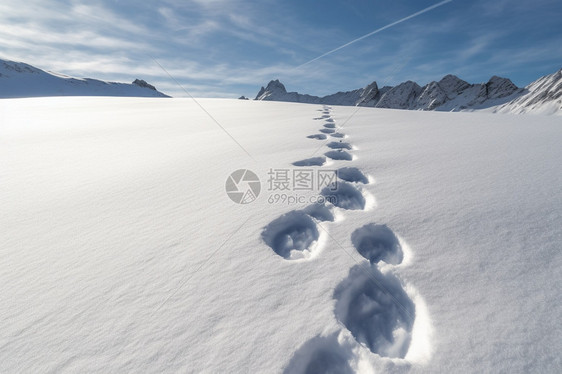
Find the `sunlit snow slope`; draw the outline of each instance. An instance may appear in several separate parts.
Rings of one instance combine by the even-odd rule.
[[[188,99],[82,98],[7,99],[0,100],[0,324],[0,373],[312,373],[329,369],[343,373],[449,373],[518,372],[555,373],[561,368],[562,208],[562,120],[558,117],[472,113],[440,113],[255,101],[205,99],[200,102],[245,151],[194,103]],[[277,202],[267,180],[269,170],[340,170],[337,192],[289,191],[307,199],[303,204]],[[239,169],[251,169],[262,181],[257,200],[243,206],[230,200],[224,189],[229,174]],[[320,193],[337,196],[334,204],[314,205],[307,203]]]
[[[137,79],[130,84],[104,81],[86,78],[75,78],[61,74],[42,70],[25,63],[0,59],[0,98],[16,98],[62,96],[108,96],[131,97],[169,97],[155,89],[156,88],[143,80]]]

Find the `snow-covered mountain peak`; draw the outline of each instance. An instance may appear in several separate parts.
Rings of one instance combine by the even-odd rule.
[[[270,81],[266,88],[266,90],[272,91],[287,92],[285,86],[277,79],[275,80]]]
[[[433,110],[439,106],[445,103],[449,98],[447,94],[443,89],[440,84],[434,81],[430,83],[424,87],[422,92],[416,101],[417,106],[421,108],[427,108],[427,110]]]
[[[438,83],[441,89],[450,97],[457,95],[470,86],[470,84],[454,75],[448,74],[439,81]]]
[[[25,63],[6,60],[0,60],[0,98],[34,97],[55,96],[108,96],[141,97],[166,97],[168,96],[156,90],[154,86],[141,79],[137,79],[131,83],[108,82],[94,79],[75,78],[62,74],[44,71]]]
[[[544,114],[562,114],[562,68],[554,73],[543,77],[526,86],[522,95],[496,109],[497,112],[525,113],[532,112]]]
[[[492,99],[501,98],[511,95],[520,89],[515,85],[514,85],[510,79],[496,76],[493,76],[486,84],[488,98]]]
[[[32,66],[21,62],[17,62],[4,60],[0,60],[1,61],[0,68],[0,76],[9,77],[13,76],[17,74],[38,74],[42,71]]]
[[[147,88],[156,91],[156,87],[148,83],[144,80],[140,79],[136,79],[131,83],[140,87]]]
[[[379,101],[379,102],[374,106],[380,108],[411,109],[417,96],[421,93],[422,89],[418,84],[414,82],[409,80],[398,85],[394,87],[384,94]]]
[[[270,98],[269,100],[276,100],[280,97],[287,93],[285,86],[277,79],[275,80],[271,80],[265,88],[262,86],[255,99],[256,100],[264,100]]]
[[[523,89],[517,87],[510,79],[493,75],[486,83],[470,84],[454,75],[448,74],[438,81],[433,81],[422,87],[415,82],[411,81],[404,82],[393,87],[385,86],[379,89],[376,82],[372,82],[364,88],[345,92],[340,92],[322,97],[308,95],[295,92],[287,92],[284,85],[277,80],[270,81],[266,88],[262,87],[255,100],[283,101],[333,105],[346,105],[398,109],[452,111],[488,109],[492,111],[524,112],[529,111],[553,114],[558,113],[562,114],[562,68],[554,73],[539,79]],[[545,107],[542,103],[548,103]]]
[[[356,105],[369,106],[373,106],[377,102],[380,97],[380,92],[377,85],[376,81],[374,81],[368,85],[364,88],[359,100]]]

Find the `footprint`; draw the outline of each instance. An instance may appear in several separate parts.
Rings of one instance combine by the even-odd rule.
[[[330,134],[335,133],[335,130],[333,129],[323,128],[325,129],[320,129],[319,131],[326,134]]]
[[[323,134],[313,134],[315,135],[311,135],[307,136],[307,138],[320,140],[324,140],[327,139],[327,135]]]
[[[374,353],[384,357],[399,358],[404,358],[407,354],[411,339],[412,330],[415,314],[415,306],[403,289],[399,279],[390,273],[384,274],[372,266],[366,265],[355,265],[351,270],[348,277],[334,290],[334,298],[336,299],[335,312],[336,317],[344,324],[358,342],[365,345]]]
[[[364,226],[354,231],[351,236],[352,243],[359,253],[373,264],[383,261],[389,264],[396,265],[400,264],[404,258],[402,248],[396,235],[385,225],[379,225],[372,223]]]
[[[261,236],[265,243],[276,252],[280,256],[286,259],[294,259],[306,257],[314,250],[319,237],[319,233],[315,222],[309,215],[302,211],[292,211],[279,217],[267,225],[262,232]]]
[[[343,142],[339,141],[341,142],[331,142],[327,144],[327,147],[334,149],[344,149],[351,150],[352,147],[351,144]]]
[[[327,118],[330,118],[330,115],[328,114],[324,114],[320,117],[325,119]]]
[[[330,208],[329,208],[324,204],[317,203],[319,204],[313,204],[303,209],[305,213],[321,222],[328,221],[333,222],[334,218],[333,214]]]
[[[324,124],[324,127],[327,128],[331,129],[335,129],[336,125],[333,123],[328,123]]]
[[[352,349],[348,346],[341,346],[338,341],[338,334],[336,333],[329,336],[317,336],[304,343],[294,354],[289,363],[283,372],[285,374],[353,374],[354,372],[349,363],[353,356]]]
[[[324,157],[314,157],[310,158],[298,161],[291,163],[295,166],[300,166],[298,167],[307,166],[322,166],[326,162],[326,158]]]
[[[335,132],[330,134],[331,137],[340,138],[344,138],[345,136],[345,134],[337,132]]]
[[[324,154],[329,158],[334,160],[338,160],[351,161],[353,158],[351,154],[345,151],[329,151]]]
[[[338,179],[339,178],[345,181],[352,182],[356,182],[366,184],[368,183],[368,179],[358,168],[352,167],[344,167],[337,170]]]
[[[365,199],[360,190],[346,182],[339,182],[336,188],[326,187],[320,192],[324,197],[335,206],[348,210],[360,210],[365,208]]]
[[[329,122],[333,123],[334,121],[334,119],[330,118],[329,118],[324,121]]]

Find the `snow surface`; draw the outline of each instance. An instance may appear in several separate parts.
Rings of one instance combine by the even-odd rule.
[[[0,322],[0,373],[120,373],[124,372],[267,373],[339,372],[343,373],[560,372],[561,328],[562,251],[562,124],[559,117],[403,111],[255,101],[204,99],[200,102],[253,157],[246,155],[195,103],[187,99],[78,98],[8,99],[0,100],[0,259]],[[310,169],[342,169],[346,187],[337,193],[362,207],[357,209],[268,202],[267,173],[272,168],[294,170],[293,161],[324,157],[324,166],[304,166]],[[256,201],[245,205],[234,204],[224,192],[228,174],[242,168],[252,169],[262,179],[262,192]],[[335,150],[324,145],[341,140],[351,145],[352,161],[331,159],[323,154]],[[333,122],[344,137],[309,138]]]

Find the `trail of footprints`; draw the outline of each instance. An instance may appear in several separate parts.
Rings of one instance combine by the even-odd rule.
[[[408,352],[415,314],[415,306],[402,287],[402,283],[392,272],[392,267],[401,263],[404,256],[400,242],[392,230],[385,225],[371,223],[355,230],[351,235],[352,244],[365,261],[351,268],[348,276],[334,290],[335,316],[351,334],[355,342],[343,340],[338,332],[328,336],[318,336],[307,342],[296,351],[286,368],[284,373],[353,373],[358,360],[357,345],[368,348],[371,352],[383,357],[404,358]],[[321,195],[335,197],[334,203],[314,204],[303,209],[289,212],[277,218],[264,228],[261,235],[264,242],[277,254],[287,260],[310,259],[316,254],[320,234],[317,223],[334,221],[333,210],[337,208],[345,210],[365,210],[366,200],[361,185],[370,183],[368,179],[358,168],[346,166],[337,170],[339,180],[335,191],[330,185],[321,191]],[[327,140],[328,136],[335,139],[325,145],[330,149],[323,155],[293,162],[293,166],[302,167],[315,166],[322,167],[328,158],[336,161],[349,162],[353,160],[351,144],[342,140],[347,136],[339,131],[330,113],[332,108],[324,105],[321,116],[313,119],[326,121],[319,133],[308,136],[311,140]],[[384,273],[379,266],[381,262],[386,264]]]

